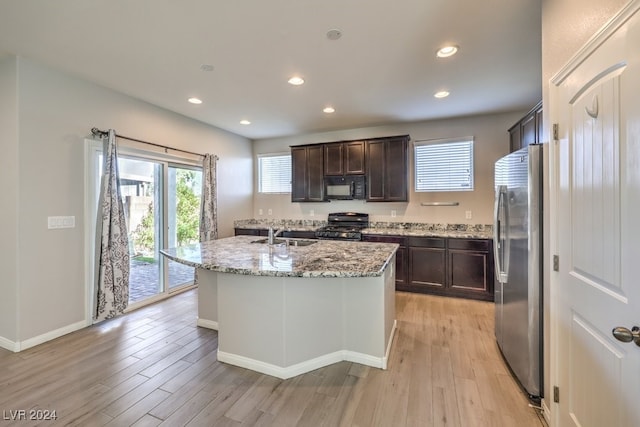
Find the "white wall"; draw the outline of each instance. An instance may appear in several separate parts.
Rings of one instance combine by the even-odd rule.
[[[544,117],[544,127],[545,141],[550,141],[551,129],[556,106],[550,104],[549,97],[550,80],[586,43],[601,28],[629,1],[626,0],[542,0],[542,70]],[[553,386],[551,364],[555,357],[551,345],[551,298],[553,293],[550,287],[550,265],[555,245],[555,236],[550,233],[555,214],[547,209],[545,219],[545,276],[543,293],[544,297],[544,352],[545,378],[544,392],[547,402],[550,402],[551,390]],[[550,176],[548,182],[550,186],[555,186],[553,172],[555,167],[552,154],[549,165]]]
[[[325,221],[329,212],[353,210],[369,213],[371,221],[390,221],[399,222],[491,224],[494,205],[493,174],[495,161],[510,151],[508,129],[520,119],[527,111],[520,112],[486,115],[435,121],[428,121],[303,135],[293,137],[259,140],[254,142],[254,155],[276,152],[289,152],[289,145],[295,145],[409,134],[412,141],[419,140],[471,136],[475,137],[474,149],[475,165],[475,190],[471,192],[417,193],[413,191],[413,145],[409,148],[410,184],[409,202],[401,203],[396,202],[368,203],[361,201],[334,201],[330,203],[292,203],[289,195],[272,195],[254,194],[254,217],[259,218],[321,219]],[[419,204],[428,201],[456,201],[461,204],[456,207],[424,207]],[[472,211],[472,220],[467,220],[464,213],[468,210]],[[396,210],[397,216],[391,218],[391,210]],[[274,212],[271,218],[267,215],[269,208]],[[259,216],[259,209],[263,209],[263,216]],[[311,209],[316,216],[311,217]]]
[[[17,295],[17,254],[15,249],[18,238],[17,230],[18,220],[18,193],[16,184],[18,177],[18,137],[16,60],[12,57],[0,58],[0,179],[2,191],[0,209],[0,340],[5,339],[11,341],[15,341],[17,334],[17,319],[16,315]]]
[[[221,237],[233,235],[233,219],[252,215],[252,162],[251,142],[244,138],[173,113],[80,79],[48,68],[23,58],[17,58],[19,155],[8,147],[15,160],[18,180],[4,181],[10,195],[16,194],[19,219],[12,222],[17,225],[17,246],[7,245],[2,249],[17,254],[17,341],[22,342],[84,321],[85,299],[84,266],[92,248],[84,248],[84,138],[89,137],[91,127],[105,129],[114,128],[119,134],[193,151],[214,153],[219,156],[218,179],[219,226]],[[71,229],[47,230],[47,216],[75,215],[76,227]],[[8,279],[3,271],[2,284]]]

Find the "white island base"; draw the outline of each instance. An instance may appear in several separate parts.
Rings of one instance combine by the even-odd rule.
[[[230,364],[285,379],[345,360],[378,368],[386,369],[396,324],[395,317],[395,254],[387,265],[382,277],[318,277],[310,278],[243,275],[199,269],[198,325],[218,330],[218,360]]]

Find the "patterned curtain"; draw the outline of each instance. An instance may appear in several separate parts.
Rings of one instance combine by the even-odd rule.
[[[217,218],[217,185],[216,170],[218,157],[210,154],[205,154],[203,161],[203,169],[202,190],[200,223],[199,232],[200,242],[218,239]],[[194,285],[198,285],[198,269],[195,269],[194,278]]]
[[[96,287],[96,301],[95,322],[111,318],[123,313],[128,304],[129,294],[129,249],[126,220],[119,185],[116,139],[115,131],[111,128],[108,133],[108,139],[105,143],[104,152],[103,172],[99,203],[97,229],[97,243],[99,255],[98,276]]]
[[[217,220],[217,191],[216,164],[219,157],[209,154],[205,154],[203,162],[202,197],[201,202],[200,235],[200,241],[202,242],[210,240],[214,240],[218,238]]]

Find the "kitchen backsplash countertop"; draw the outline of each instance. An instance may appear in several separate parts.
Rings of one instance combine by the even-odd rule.
[[[465,238],[490,239],[493,237],[493,229],[492,225],[477,224],[442,224],[420,223],[388,222],[377,222],[371,221],[369,227],[363,230],[363,234],[411,236]],[[238,220],[233,223],[236,228],[261,229],[267,228],[271,226],[277,229],[284,228],[297,231],[312,231],[316,229],[327,225],[327,221],[317,220],[271,220],[250,219],[246,220]]]
[[[398,244],[388,243],[357,242],[326,240],[319,240],[308,246],[296,246],[283,244],[271,245],[263,243],[252,243],[258,238],[255,236],[236,236],[174,248],[165,249],[160,252],[169,258],[186,265],[218,272],[245,275],[291,277],[380,277],[398,248]]]

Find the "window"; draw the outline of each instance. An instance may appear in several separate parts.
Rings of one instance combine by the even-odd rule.
[[[291,193],[291,154],[271,154],[269,155],[262,155],[258,156],[258,171],[259,193]]]
[[[474,190],[473,169],[473,137],[456,139],[419,141],[415,142],[415,192],[460,191],[470,191]]]

